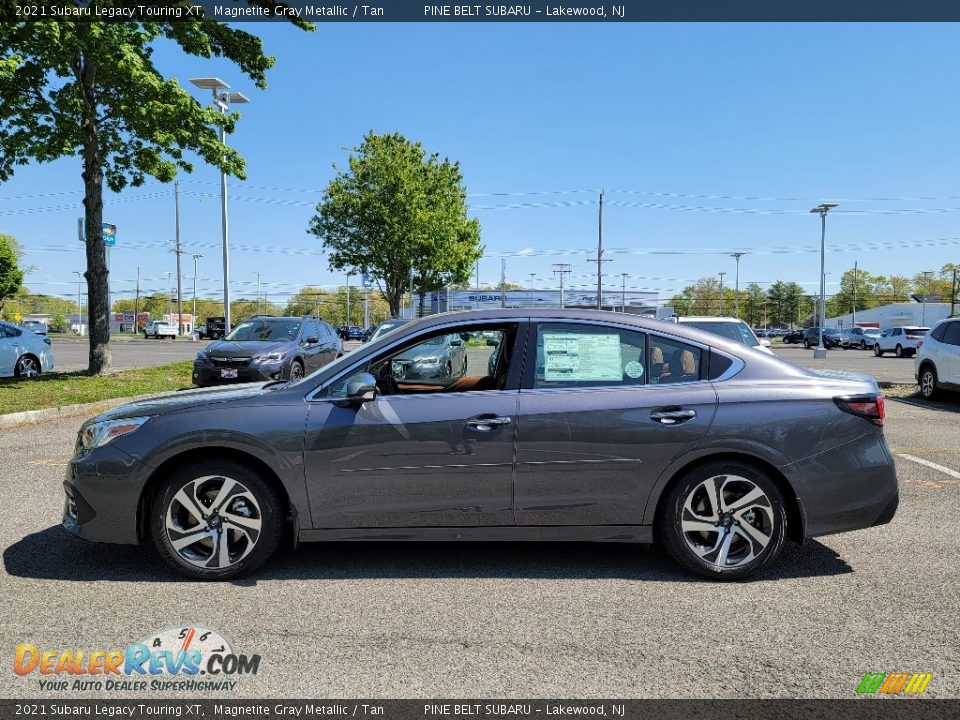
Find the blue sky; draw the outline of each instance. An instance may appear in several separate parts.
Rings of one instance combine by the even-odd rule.
[[[553,284],[552,263],[570,263],[573,285],[594,286],[598,190],[607,190],[604,217],[607,287],[620,289],[623,271],[629,288],[658,291],[663,299],[700,277],[726,271],[725,284],[734,282],[734,249],[751,253],[741,260],[740,283],[792,280],[817,287],[819,220],[806,211],[823,200],[840,200],[828,222],[827,293],[854,262],[874,274],[912,274],[960,260],[960,110],[955,61],[960,29],[952,25],[894,24],[621,24],[331,24],[310,33],[267,23],[243,25],[261,36],[278,63],[261,93],[229,63],[188,58],[169,45],[157,50],[160,69],[186,84],[189,77],[218,75],[251,98],[230,141],[248,159],[248,181],[230,181],[233,297],[254,296],[258,270],[268,299],[282,301],[300,285],[342,285],[344,278],[329,271],[318,240],[305,232],[319,192],[366,131],[397,131],[462,164],[473,214],[480,219],[486,254],[480,265],[480,282],[498,282],[501,255],[507,254],[507,278],[517,283]],[[79,157],[23,168],[0,189],[0,231],[18,236],[35,271],[26,280],[31,290],[74,297],[83,255],[76,228],[82,197]],[[108,201],[104,219],[117,224],[119,241],[111,260],[114,297],[130,297],[139,265],[145,292],[167,288],[166,272],[175,270],[173,187],[153,183]],[[201,296],[218,297],[221,289],[218,173],[200,163],[192,175],[182,177],[181,224],[184,249],[203,253],[198,282]],[[185,257],[185,294],[192,283],[192,261]]]

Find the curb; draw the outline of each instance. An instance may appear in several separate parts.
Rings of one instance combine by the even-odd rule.
[[[9,429],[15,427],[38,424],[58,419],[74,417],[90,414],[96,414],[120,405],[154,396],[155,394],[110,399],[95,402],[11,413],[0,415],[0,430]]]
[[[915,386],[918,384],[914,381],[909,382],[893,381],[878,381],[878,386],[882,389],[887,389],[891,388],[904,387]]]

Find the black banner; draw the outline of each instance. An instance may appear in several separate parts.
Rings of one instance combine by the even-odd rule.
[[[502,2],[477,4],[390,0],[357,3],[352,0],[336,0],[305,2],[276,0],[117,0],[5,0],[0,5],[0,21],[60,21],[123,22],[136,21],[193,22],[204,19],[231,22],[297,21],[314,23],[351,22],[672,22],[960,22],[960,4],[952,0],[915,0],[909,3],[890,0],[810,0],[790,3],[767,0],[673,0],[657,2],[650,0],[614,0],[610,2],[559,0],[523,4]]]
[[[960,717],[960,700],[894,699],[863,699],[845,700],[354,700],[296,700],[274,699],[234,701],[204,700],[73,700],[43,699],[18,701],[0,700],[0,719],[33,718],[37,720],[69,718],[127,718],[134,720],[165,718],[203,718],[210,720],[277,718],[304,720],[329,720],[333,718],[404,720],[521,720],[527,718],[566,720],[577,718],[617,720],[715,720],[719,717],[731,720],[886,720],[944,720]]]

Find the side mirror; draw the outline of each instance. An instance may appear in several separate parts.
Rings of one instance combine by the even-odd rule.
[[[463,346],[463,341],[464,340],[455,338],[450,340],[450,345],[453,347],[459,347]]]
[[[315,344],[319,342],[319,338],[316,336],[310,336],[306,338],[306,343],[309,344]]]
[[[376,381],[375,377],[368,373],[360,373],[356,379],[348,383],[346,399],[354,404],[361,404],[375,400],[377,392]]]
[[[465,342],[469,340],[472,336],[471,333],[465,332],[463,332],[459,334],[461,341]]]

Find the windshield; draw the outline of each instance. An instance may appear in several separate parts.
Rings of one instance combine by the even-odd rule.
[[[749,347],[754,347],[760,344],[749,328],[743,323],[734,322],[692,321],[682,323],[694,327],[740,343]]]
[[[380,325],[372,335],[370,339],[372,341],[377,339],[403,325],[410,321],[407,320],[395,320],[391,321],[386,321]]]
[[[253,321],[246,321],[238,325],[226,336],[225,340],[238,342],[249,341],[274,341],[272,342],[295,340],[299,333],[301,324],[300,320],[255,320]]]
[[[834,328],[826,328],[822,331],[824,335],[835,335],[840,334],[841,330]]]
[[[929,332],[929,328],[904,328],[905,333],[909,335],[916,336],[924,336]]]

